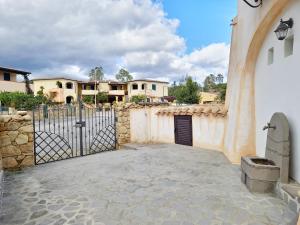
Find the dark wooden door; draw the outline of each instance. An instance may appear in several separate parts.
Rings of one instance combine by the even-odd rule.
[[[174,117],[175,131],[175,143],[178,144],[184,145],[191,146],[193,145],[193,141],[192,124],[192,116],[176,116]]]

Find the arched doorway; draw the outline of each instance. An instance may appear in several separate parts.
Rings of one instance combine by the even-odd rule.
[[[73,96],[67,96],[66,99],[66,104],[71,104],[73,100]]]

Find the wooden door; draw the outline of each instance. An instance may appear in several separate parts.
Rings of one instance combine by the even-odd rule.
[[[175,131],[175,143],[178,144],[182,145],[193,146],[193,142],[192,123],[192,116],[176,116],[174,117]]]

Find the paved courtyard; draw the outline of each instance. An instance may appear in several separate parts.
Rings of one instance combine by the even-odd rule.
[[[277,225],[291,224],[296,215],[289,210],[283,201],[270,195],[250,194],[241,182],[238,167],[230,164],[222,153],[175,145],[136,146],[136,150],[127,150],[110,152],[38,166],[21,172],[9,172],[5,173],[3,206],[0,224],[4,225],[29,224],[34,225],[59,224],[140,225],[223,225],[227,224],[234,225],[260,224]]]

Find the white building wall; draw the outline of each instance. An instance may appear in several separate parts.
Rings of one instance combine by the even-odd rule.
[[[130,109],[130,122],[131,142],[136,143],[175,143],[174,130],[174,116],[156,115],[156,113],[162,108],[158,107],[151,107],[153,108],[139,109]],[[224,133],[226,122],[226,118],[222,117],[215,117],[210,115],[208,116],[193,116],[193,146],[206,149],[218,150],[222,150],[223,143],[224,139]]]
[[[291,158],[291,177],[300,182],[300,106],[299,102],[300,98],[300,91],[299,87],[300,81],[300,15],[300,0],[295,0],[286,10],[278,19],[278,23],[276,23],[265,40],[260,52],[256,65],[255,80],[255,94],[256,116],[256,151],[259,156],[264,156],[267,135],[267,131],[262,131],[263,126],[269,122],[274,112],[283,112],[288,118],[290,124],[291,132],[290,130],[292,144],[291,149],[292,153]],[[278,25],[281,17],[285,20],[291,17],[294,19],[295,23],[292,32],[289,34],[294,34],[294,54],[286,58],[284,55],[284,41],[278,41],[274,32],[273,32]],[[273,47],[274,49],[274,63],[268,66],[268,50]]]

